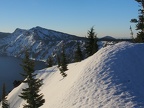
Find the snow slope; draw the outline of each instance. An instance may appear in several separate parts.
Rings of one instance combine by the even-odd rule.
[[[143,57],[144,53],[144,44],[135,44],[123,42],[124,43],[119,43],[115,45],[106,47],[101,49],[94,55],[81,62],[67,65],[69,69],[66,73],[69,75],[63,79],[59,71],[56,66],[38,71],[36,72],[38,73],[37,78],[44,78],[44,84],[41,88],[41,92],[43,93],[46,100],[45,104],[40,108],[144,108],[144,65],[143,67],[144,61]],[[24,88],[27,84],[22,84],[16,88],[11,92],[10,92],[8,96],[8,100],[10,103],[11,108],[22,108],[22,106],[25,102],[18,97],[20,93],[22,88]]]

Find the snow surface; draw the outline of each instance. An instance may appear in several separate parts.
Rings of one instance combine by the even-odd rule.
[[[68,66],[69,70],[65,72],[69,75],[67,76],[64,80],[56,66],[42,70],[36,71],[38,73],[37,78],[43,79],[44,84],[41,88],[41,91],[44,95],[46,101],[41,108],[144,108],[144,65],[143,67],[144,61],[144,44],[135,44],[124,42],[115,45],[106,47],[99,50],[97,53],[81,62],[70,64]],[[27,85],[22,83],[20,86],[14,89],[10,92],[8,96],[8,100],[10,104],[10,108],[23,108],[24,101],[17,96],[21,93],[21,89]]]

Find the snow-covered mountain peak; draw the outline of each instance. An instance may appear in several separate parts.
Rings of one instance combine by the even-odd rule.
[[[34,27],[28,30],[33,32],[40,31],[42,32],[43,31],[48,31],[48,29],[43,28],[39,26],[35,26],[37,27]]]
[[[11,34],[14,35],[19,35],[24,33],[28,30],[18,28]]]
[[[18,28],[9,36],[0,40],[0,48],[1,46],[0,52],[1,54],[5,54],[10,56],[23,57],[24,53],[24,49],[27,48],[31,51],[31,57],[38,60],[44,60],[48,58],[48,56],[52,55],[53,54],[55,55],[61,48],[61,44],[59,44],[63,41],[66,47],[66,50],[70,50],[67,52],[72,53],[74,53],[74,49],[76,48],[76,43],[81,41],[82,45],[86,42],[85,41],[84,38],[60,32],[59,32],[52,30],[47,29],[37,26],[38,27],[34,27],[28,30],[20,29]]]

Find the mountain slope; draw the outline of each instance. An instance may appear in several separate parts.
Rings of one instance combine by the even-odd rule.
[[[136,44],[128,43],[122,42],[124,43],[119,43],[115,45],[106,47],[101,49],[94,55],[79,63],[69,64],[69,70],[65,72],[69,75],[63,79],[59,71],[56,66],[38,71],[36,72],[38,73],[37,78],[44,78],[44,84],[41,89],[42,94],[43,93],[46,100],[45,104],[40,108],[137,108],[144,107],[144,99],[143,101],[144,95],[143,91],[144,89],[144,65],[143,67],[144,61],[143,57],[144,53],[144,44]],[[22,84],[11,92],[9,93],[8,98],[11,108],[22,108],[22,106],[25,102],[18,97],[20,93],[22,88],[24,88],[27,84]]]
[[[0,39],[3,38],[4,38],[10,35],[12,33],[8,33],[0,32]]]
[[[21,59],[24,55],[24,52],[26,48],[29,49],[31,58],[38,60],[45,60],[50,56],[56,56],[56,54],[60,52],[62,45],[65,45],[66,51],[66,52],[70,52],[66,55],[71,54],[69,58],[73,58],[74,52],[76,47],[76,43],[79,42],[81,45],[81,47],[84,47],[85,41],[85,39],[81,37],[79,37],[72,35],[64,33],[51,30],[39,27],[35,27],[28,30],[25,30],[17,28],[11,35],[7,37],[2,40],[0,40],[0,53],[3,54],[10,56],[21,57]],[[71,59],[70,61],[72,61]]]

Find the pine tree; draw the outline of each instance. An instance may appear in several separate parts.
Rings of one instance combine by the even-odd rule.
[[[8,99],[7,101],[6,93],[6,89],[5,84],[3,84],[2,93],[2,108],[9,108]]]
[[[62,48],[61,57],[60,68],[59,66],[60,74],[64,77],[65,77],[68,75],[64,72],[68,70],[67,68],[67,64],[65,52],[64,45]]]
[[[131,25],[130,27],[130,33],[132,41],[133,42],[135,42],[133,35],[133,31]]]
[[[67,67],[67,62],[65,52],[64,46],[62,47],[61,58],[61,67],[63,71],[67,71],[68,70]]]
[[[94,30],[93,26],[88,32],[88,37],[87,35],[88,41],[86,43],[86,49],[87,57],[91,56],[92,55],[98,51],[97,38],[97,36],[94,31]]]
[[[66,75],[65,70],[64,72],[61,66],[59,67],[60,73],[63,77],[63,78],[67,76],[67,73]]]
[[[49,56],[46,62],[47,62],[48,67],[52,67],[53,65],[53,60],[51,56]]]
[[[144,0],[134,0],[139,3],[141,7],[141,9],[139,9],[139,13],[138,20],[136,19],[131,19],[132,24],[133,23],[136,23],[136,30],[138,30],[137,37],[135,38],[135,42],[138,42],[143,43],[144,41]]]
[[[40,90],[40,86],[41,87],[43,83],[42,84],[42,80],[35,78],[36,75],[38,75],[34,73],[34,61],[33,61],[29,59],[29,54],[27,50],[25,53],[25,58],[23,59],[23,63],[21,64],[22,68],[23,66],[24,74],[21,75],[26,79],[22,82],[27,83],[28,87],[23,89],[22,90],[21,96],[20,94],[19,97],[20,97],[25,100],[26,100],[27,104],[24,105],[24,108],[38,108],[43,105],[43,104],[45,101],[45,99],[43,99],[43,94],[39,94]]]
[[[56,55],[57,59],[57,62],[59,68],[61,65],[61,63],[59,55],[57,53],[57,57]]]
[[[80,46],[78,42],[77,44],[77,48],[75,52],[75,59],[74,57],[75,61],[76,62],[80,62],[83,58],[82,52]]]

